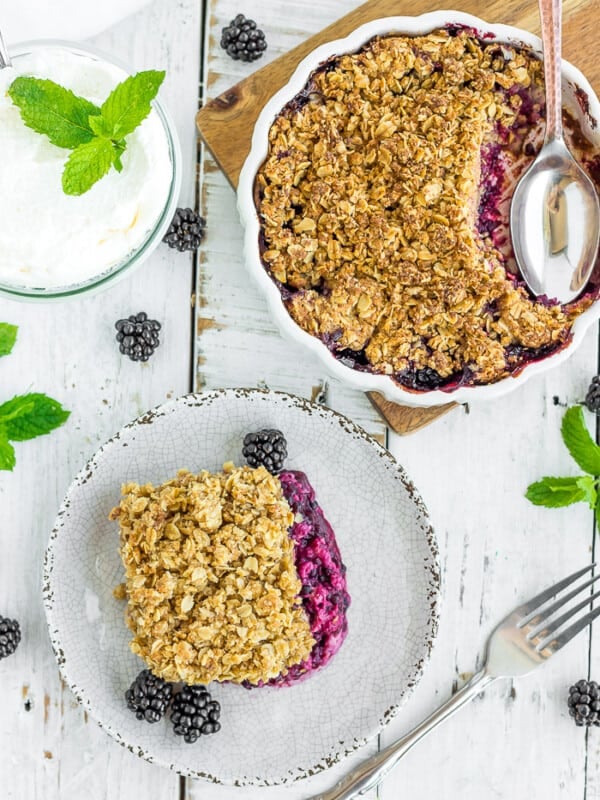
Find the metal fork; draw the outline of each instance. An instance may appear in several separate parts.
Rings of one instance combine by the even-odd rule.
[[[593,594],[587,593],[583,600],[559,614],[569,602],[590,587],[600,576],[594,576],[554,601],[557,596],[595,566],[591,564],[558,582],[511,612],[493,631],[487,643],[483,667],[457,692],[449,700],[409,733],[364,762],[340,781],[328,792],[314,796],[311,800],[346,800],[364,793],[378,784],[392,769],[406,752],[423,737],[478,694],[496,678],[511,678],[526,674],[548,659],[585,628],[600,614],[600,606],[578,617],[568,628],[564,625],[586,607],[590,607],[594,599],[600,596],[600,591]]]

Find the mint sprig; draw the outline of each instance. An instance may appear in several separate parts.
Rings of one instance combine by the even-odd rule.
[[[117,85],[100,107],[52,81],[33,77],[22,76],[15,79],[8,90],[11,100],[19,109],[24,123],[33,130],[48,137],[52,144],[72,151],[65,165],[62,178],[62,188],[66,195],[78,196],[86,192],[114,167],[119,172],[123,170],[122,156],[127,146],[126,138],[149,116],[152,101],[156,96],[165,76],[165,71],[148,70],[129,77]]]
[[[561,435],[570,454],[580,468],[588,474],[572,477],[545,477],[529,486],[525,495],[533,504],[553,508],[568,506],[577,502],[586,502],[593,510],[600,511],[600,447],[591,436],[585,424],[582,407],[578,405],[570,408],[565,412],[561,427]]]
[[[11,442],[21,442],[49,433],[64,423],[68,419],[70,412],[64,409],[59,402],[41,393],[30,393],[16,396],[0,405],[0,470],[12,471],[16,463],[16,456],[14,448]],[[17,328],[6,323],[0,323],[0,355],[2,355],[2,346],[4,340],[9,353],[16,339]],[[6,340],[2,338],[5,329],[9,329]]]

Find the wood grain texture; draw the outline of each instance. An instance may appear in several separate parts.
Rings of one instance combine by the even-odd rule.
[[[240,171],[249,148],[252,131],[258,115],[269,98],[287,82],[300,60],[320,44],[347,35],[359,25],[379,17],[394,15],[416,15],[436,9],[426,0],[406,0],[400,9],[394,0],[370,0],[302,42],[273,61],[206,102],[197,114],[196,122],[201,136],[233,186],[237,186]],[[593,84],[600,85],[600,64],[595,57],[595,36],[590,19],[590,13],[598,0],[565,0],[564,5],[565,57],[573,60],[586,74]],[[394,433],[403,435],[417,431],[454,408],[454,403],[427,409],[417,409],[388,401],[380,393],[372,392],[368,398]],[[491,22],[503,22],[539,32],[539,22],[536,9],[532,14],[531,4],[515,0],[494,0],[487,5],[484,13],[478,0],[463,0],[453,4],[455,9],[483,16]],[[208,84],[210,95],[215,88],[209,76]]]
[[[415,432],[428,425],[457,407],[457,403],[452,402],[439,406],[424,408],[418,408],[403,406],[388,400],[381,394],[377,392],[367,392],[367,397],[371,403],[375,407],[391,429],[398,435],[404,435]]]
[[[530,506],[522,496],[528,484],[545,474],[574,474],[574,466],[562,444],[559,429],[565,405],[582,400],[590,377],[597,372],[597,332],[590,330],[580,350],[563,366],[536,378],[511,395],[486,404],[471,404],[468,416],[461,408],[411,437],[389,436],[389,447],[413,479],[430,510],[440,545],[444,587],[439,638],[430,664],[413,698],[383,735],[383,744],[411,728],[460,686],[477,665],[487,633],[510,608],[545,585],[590,560],[595,543],[592,514],[584,505],[553,511]],[[552,662],[516,683],[500,683],[414,748],[385,780],[376,795],[379,799],[460,800],[543,800],[560,797],[578,800],[600,799],[600,730],[590,730],[588,738],[573,726],[565,710],[568,684],[588,674],[589,638],[584,634]],[[305,365],[298,350],[282,344],[275,352],[280,361],[269,363],[270,345],[263,355],[252,356],[252,346],[262,343],[261,325],[274,335],[272,324],[255,306],[262,302],[239,268],[241,231],[235,219],[234,196],[211,155],[204,153],[202,174],[204,206],[212,223],[203,260],[199,314],[199,377],[210,385],[228,372],[227,361],[230,357],[249,379],[253,373],[284,385],[292,365],[301,373]],[[271,61],[346,12],[353,3],[331,0],[298,3],[267,0],[252,13],[267,33]],[[240,9],[235,0],[213,0],[207,32],[207,94],[215,97],[243,79],[255,67],[227,61],[217,46],[220,30]],[[576,42],[580,30],[587,36],[600,25],[600,3],[570,3],[566,5],[567,57],[583,67]],[[537,5],[529,0],[520,3],[496,2],[475,9],[481,16],[538,29]],[[280,800],[286,791],[254,793],[190,783],[187,800]],[[592,647],[591,674],[600,675],[600,647]],[[388,13],[409,13],[411,2],[388,4]],[[218,344],[221,324],[228,330],[226,343]],[[232,270],[237,283],[230,297]],[[244,359],[236,353],[239,346],[245,348]]]
[[[69,483],[95,450],[125,423],[162,401],[190,389],[192,258],[161,246],[138,272],[99,295],[59,304],[22,304],[0,299],[0,319],[19,325],[18,341],[12,355],[0,360],[0,401],[25,390],[44,391],[58,399],[73,412],[67,424],[51,435],[18,445],[16,471],[0,473],[0,613],[17,616],[23,627],[23,640],[15,656],[0,662],[3,707],[0,713],[0,799],[5,800],[90,800],[179,800],[179,777],[148,764],[115,743],[79,706],[70,691],[63,685],[50,647],[41,599],[41,572],[44,550],[57,510]],[[94,45],[130,64],[133,69],[166,68],[167,78],[161,92],[180,133],[185,170],[181,201],[194,205],[197,150],[192,119],[197,109],[198,93],[200,9],[197,0],[157,0],[142,11],[92,40]],[[120,356],[113,323],[120,317],[142,310],[163,323],[160,348],[145,366]]]
[[[209,152],[203,147],[200,172],[201,211],[207,220],[207,233],[201,247],[197,289],[196,320],[196,380],[198,389],[211,389],[223,386],[247,386],[264,385],[314,399],[346,414],[381,441],[385,440],[385,426],[364,395],[348,388],[327,376],[318,361],[297,344],[283,340],[274,325],[262,294],[251,282],[243,261],[242,234],[233,189]],[[306,25],[312,21],[315,31],[340,15],[340,0],[268,0],[260,15],[256,8],[252,12],[255,19],[268,19],[269,49],[265,58],[274,59],[306,37]],[[204,71],[204,101],[208,93],[219,93],[251,71],[252,66],[233,61],[219,48],[220,29],[240,11],[239,0],[212,0],[207,7]],[[186,800],[285,800],[290,797],[286,788],[232,788],[210,785],[200,781],[187,781]],[[325,790],[352,764],[356,764],[367,753],[375,752],[379,744],[376,740],[361,753],[351,757],[338,767],[304,783],[307,796]],[[364,800],[375,800],[377,792],[371,791]]]
[[[370,0],[304,41],[282,56],[207,102],[197,114],[197,124],[203,139],[234,186],[249,149],[251,132],[258,115],[269,98],[288,81],[300,60],[319,45],[331,40],[345,36],[361,24],[382,17],[396,15],[413,16],[443,8],[448,4],[431,3],[426,0],[405,0],[400,6],[396,0]],[[596,56],[597,29],[594,24],[594,13],[598,8],[597,0],[564,0],[563,55],[581,69],[597,91],[600,87],[600,62]],[[540,25],[535,3],[518,0],[492,0],[483,7],[478,0],[457,0],[449,5],[455,10],[471,13],[493,23],[502,23],[524,28],[539,35]]]

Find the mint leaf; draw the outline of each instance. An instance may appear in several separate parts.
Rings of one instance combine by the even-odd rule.
[[[98,181],[108,173],[113,162],[114,150],[112,142],[105,138],[94,138],[90,142],[81,145],[72,151],[65,166],[62,177],[62,186],[65,194],[77,196],[86,192]]]
[[[90,116],[88,121],[91,129],[96,136],[111,139],[112,127],[102,115],[98,116]]]
[[[6,402],[0,406],[0,443],[2,439],[2,433],[8,440],[17,441],[28,440],[50,432],[64,423],[71,413],[65,410],[58,401],[39,393],[31,393],[25,395],[17,396]]]
[[[577,486],[584,492],[584,496],[583,500],[588,503],[591,509],[595,510],[598,498],[597,485],[596,479],[593,476],[588,475],[577,478]]]
[[[529,486],[526,492],[527,499],[534,504],[552,508],[567,506],[580,501],[587,500],[586,489],[581,487],[578,482],[582,479],[577,477],[568,477],[562,478],[558,477],[545,477]]]
[[[11,352],[15,343],[17,335],[18,327],[8,323],[0,322],[0,357],[7,355]]]
[[[110,129],[110,134],[106,134],[112,139],[121,139],[134,131],[138,126],[148,115],[151,109],[151,102],[156,96],[165,76],[165,71],[148,70],[129,77],[114,89],[101,107],[102,116]]]
[[[561,429],[563,440],[572,457],[585,472],[596,476],[600,475],[600,448],[592,438],[586,426],[581,405],[567,409],[563,418]]]
[[[16,458],[14,449],[7,439],[5,437],[1,428],[0,429],[0,470],[12,471],[16,463]]]
[[[89,123],[89,118],[102,113],[98,107],[84,98],[77,96],[71,91],[50,80],[22,76],[15,79],[9,88],[8,93],[15,105],[19,107],[24,124],[38,133],[46,135],[52,144],[62,148],[73,149],[92,140],[94,135]]]

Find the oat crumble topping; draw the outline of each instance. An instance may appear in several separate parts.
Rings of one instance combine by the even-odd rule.
[[[280,676],[309,656],[315,642],[299,597],[301,586],[294,563],[294,548],[288,531],[294,520],[278,479],[262,467],[255,469],[226,464],[222,473],[180,471],[177,477],[159,486],[130,483],[123,486],[121,503],[109,515],[120,524],[120,551],[126,576],[124,592],[128,601],[127,622],[134,635],[130,647],[156,675],[165,679],[203,685],[213,680],[256,683]]]
[[[543,108],[543,68],[540,61],[527,51],[480,41],[471,32],[439,30],[421,37],[377,37],[357,53],[338,57],[314,73],[304,92],[287,105],[270,128],[268,156],[257,175],[255,194],[261,221],[262,260],[270,274],[280,285],[289,313],[303,329],[323,340],[338,357],[351,354],[354,366],[385,374],[408,386],[407,376],[418,376],[413,388],[434,388],[460,374],[471,383],[488,383],[500,380],[520,365],[526,353],[550,351],[568,341],[572,320],[592,302],[589,297],[569,306],[534,301],[507,270],[507,258],[489,230],[479,231],[480,182],[494,178],[483,169],[482,156],[488,143],[502,145],[494,167],[507,172],[523,155],[530,117],[539,121]],[[429,387],[418,387],[420,373],[429,377]]]

